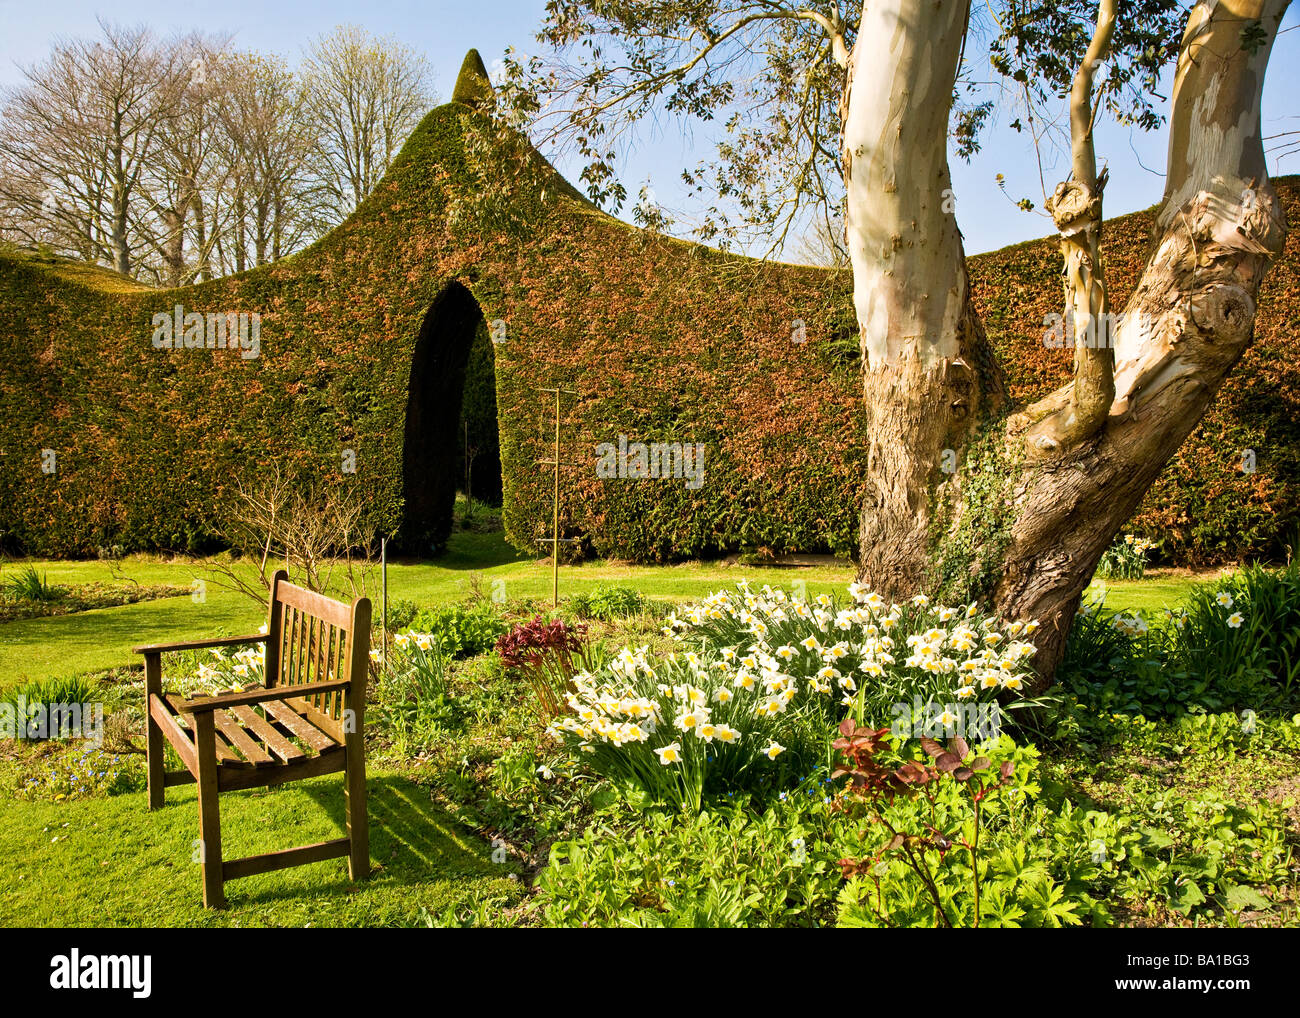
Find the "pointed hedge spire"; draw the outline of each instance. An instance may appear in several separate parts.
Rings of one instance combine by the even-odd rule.
[[[452,96],[452,101],[478,108],[486,108],[492,104],[493,89],[487,71],[479,53],[476,49],[470,48],[461,67]]]

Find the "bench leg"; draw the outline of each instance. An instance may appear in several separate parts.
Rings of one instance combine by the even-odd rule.
[[[216,757],[214,720],[211,712],[200,712],[193,715],[196,753],[198,769],[199,832],[204,906],[214,908],[225,908]]]
[[[345,782],[346,821],[350,845],[348,866],[349,878],[354,881],[368,878],[370,870],[364,746],[362,735],[358,732],[347,735],[345,751],[347,755]]]
[[[148,808],[154,810],[161,807],[165,800],[164,759],[164,740],[161,730],[152,715],[152,696],[162,694],[160,654],[146,654],[145,666],[146,678],[146,696],[145,700]]]

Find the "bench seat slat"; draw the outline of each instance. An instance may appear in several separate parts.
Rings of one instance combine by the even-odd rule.
[[[285,701],[271,700],[264,703],[267,712],[299,738],[308,744],[318,753],[339,749],[341,745],[327,733],[317,728]]]
[[[314,706],[304,697],[293,697],[286,695],[283,701],[313,725],[339,744],[344,742],[345,734],[342,723],[331,716],[321,711]],[[286,694],[291,687],[286,687]]]
[[[213,712],[216,729],[236,748],[242,753],[249,763],[256,768],[275,764],[273,757],[264,751],[231,714],[227,709]]]
[[[292,763],[306,758],[306,754],[292,744],[266,720],[249,707],[240,705],[230,708],[231,712],[250,735],[264,743],[278,758],[287,763]]]
[[[251,762],[245,760],[236,753],[219,727],[214,734],[214,743],[218,763],[225,766],[246,767],[254,766]],[[179,694],[165,694],[166,701],[177,721],[186,731],[191,743],[193,742],[193,728],[189,717],[180,711],[179,707],[184,701]]]

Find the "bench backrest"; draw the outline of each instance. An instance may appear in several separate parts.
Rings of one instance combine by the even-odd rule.
[[[347,695],[337,691],[315,694],[306,700],[334,722],[341,722],[344,710],[350,709],[358,726],[363,712],[369,657],[371,606],[368,598],[358,598],[350,606],[288,582],[286,570],[278,570],[272,578],[267,628],[266,685],[279,687],[334,680],[349,680],[353,683]]]

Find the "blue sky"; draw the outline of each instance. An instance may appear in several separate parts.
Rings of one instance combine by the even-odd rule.
[[[96,14],[124,24],[146,23],[163,34],[194,29],[232,35],[236,46],[281,54],[295,64],[308,40],[342,23],[358,23],[376,35],[394,35],[426,54],[436,72],[435,85],[443,98],[448,97],[465,51],[477,46],[488,65],[510,44],[526,54],[538,51],[533,36],[544,12],[545,0],[479,0],[475,3],[378,0],[362,4],[323,0],[228,0],[218,3],[183,0],[58,0],[39,4],[27,0],[0,0],[0,87],[19,82],[19,68],[43,58],[56,36],[97,35]],[[1012,197],[1027,196],[1042,204],[1035,155],[1027,139],[1002,125],[1013,116],[1005,116],[985,134],[983,151],[968,165],[954,158],[952,166],[958,218],[971,254],[1050,233],[1050,222],[1040,214],[1021,212],[999,191],[994,178],[1002,172]],[[1154,205],[1163,191],[1163,170],[1166,140],[1164,130],[1147,134],[1104,124],[1098,130],[1098,156],[1110,165],[1111,179],[1106,195],[1106,214],[1115,215]],[[671,132],[641,146],[625,163],[624,181],[632,195],[648,176],[661,203],[674,207],[679,171],[709,151],[699,130],[692,139]],[[1300,89],[1300,30],[1281,35],[1270,66],[1264,101],[1265,135],[1300,128],[1294,97]],[[1045,171],[1049,190],[1065,171],[1068,161],[1059,152]],[[1271,167],[1273,173],[1300,173],[1300,156]],[[1300,5],[1292,5],[1286,26],[1300,26]]]

